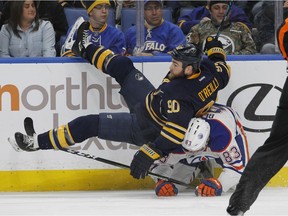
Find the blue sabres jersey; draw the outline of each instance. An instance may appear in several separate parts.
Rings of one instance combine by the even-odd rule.
[[[145,130],[148,126],[150,130],[147,134],[144,130],[142,134],[146,141],[152,142],[156,148],[160,150],[166,155],[178,149],[183,140],[191,118],[197,116],[201,116],[207,112],[213,105],[217,98],[218,91],[224,88],[228,83],[230,75],[230,68],[225,61],[220,59],[213,61],[208,58],[205,58],[201,61],[199,70],[190,76],[177,77],[175,78],[173,74],[169,72],[163,80],[162,84],[156,89],[151,85],[149,89],[145,89],[143,94],[139,93],[141,99],[135,98],[131,99],[133,106],[133,111],[136,115],[140,128]],[[115,78],[120,85],[123,85],[125,74],[128,71],[137,70],[130,59],[126,57],[114,55],[110,51],[100,47],[96,51],[92,45],[88,51],[92,57],[90,61],[97,68]],[[127,93],[131,97],[136,96],[131,93],[131,95]],[[104,56],[109,56],[108,60]],[[119,67],[120,64],[124,66]]]
[[[125,53],[126,49],[126,45],[125,40],[124,33],[119,30],[116,28],[109,25],[105,24],[101,30],[99,32],[91,30],[91,26],[90,29],[91,35],[91,42],[96,45],[100,45],[111,50],[112,51],[116,54],[120,54],[122,55]]]
[[[170,22],[163,20],[161,25],[153,28],[150,28],[148,24],[145,24],[145,40],[144,45],[141,52],[152,53],[155,55],[162,55],[170,51],[174,48],[181,44],[186,44],[186,40],[185,36],[179,27]],[[125,38],[127,46],[127,54],[132,55],[134,49],[136,45],[136,26],[132,26],[126,31]]]
[[[201,63],[200,72],[189,77],[178,78],[173,80],[173,81],[169,79],[169,73],[164,79],[161,85],[155,90],[149,93],[146,100],[145,108],[140,110],[146,110],[146,113],[138,113],[139,117],[144,116],[155,124],[160,129],[160,136],[154,141],[155,147],[167,154],[178,149],[184,138],[187,127],[191,118],[197,116],[201,116],[207,112],[212,106],[216,100],[218,91],[224,88],[228,84],[230,73],[230,69],[225,62],[217,62],[215,63],[208,59],[204,59]]]
[[[123,32],[114,27],[109,25],[107,23],[98,31],[94,31],[91,25],[90,24],[89,33],[91,35],[90,40],[94,45],[99,45],[111,50],[112,51],[116,54],[124,55],[126,51],[126,46],[125,37]],[[72,51],[70,50],[65,50],[65,55],[70,55]],[[73,39],[76,40],[77,34],[78,33],[74,34]],[[68,36],[72,28],[71,27],[67,33]]]

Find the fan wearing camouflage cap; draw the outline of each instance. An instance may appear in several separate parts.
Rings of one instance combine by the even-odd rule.
[[[187,36],[187,40],[192,43],[196,43],[200,45],[204,49],[205,45],[205,41],[208,36],[216,36],[220,26],[220,32],[219,39],[222,43],[226,54],[231,55],[231,54],[238,55],[247,55],[256,54],[256,46],[251,34],[250,29],[246,25],[241,22],[231,22],[231,11],[226,15],[226,10],[228,10],[229,5],[230,1],[225,0],[221,1],[215,1],[211,0],[209,4],[209,9],[211,16],[211,20],[207,20],[200,23],[192,27],[188,35]]]

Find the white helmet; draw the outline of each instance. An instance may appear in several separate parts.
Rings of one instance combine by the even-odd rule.
[[[185,137],[182,143],[182,146],[187,150],[193,152],[204,150],[207,144],[208,139],[210,134],[210,125],[204,119],[198,118],[192,118],[189,124],[188,128],[186,132]]]

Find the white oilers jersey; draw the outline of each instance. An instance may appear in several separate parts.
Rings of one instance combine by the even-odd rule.
[[[167,156],[155,161],[155,165],[159,165],[152,171],[155,172],[162,166],[167,167],[172,167],[182,159],[186,160],[186,163],[190,165],[213,159],[224,169],[218,178],[222,185],[224,193],[236,185],[239,180],[249,159],[248,145],[244,130],[243,129],[242,124],[237,113],[230,108],[226,106],[215,104],[203,118],[210,124],[210,134],[208,144],[205,150],[194,154],[182,150],[182,152],[172,153]],[[161,172],[163,175],[163,167],[161,167]],[[184,169],[182,173],[186,173]]]

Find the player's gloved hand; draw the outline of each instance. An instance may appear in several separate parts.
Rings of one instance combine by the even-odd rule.
[[[202,183],[197,186],[195,192],[196,196],[221,196],[222,192],[222,186],[218,179],[214,178],[207,178],[209,179],[205,179]]]
[[[204,50],[207,51],[207,55],[209,59],[214,60],[220,60],[225,61],[226,59],[226,54],[223,48],[221,41],[220,41],[214,37],[210,36],[209,35],[206,39],[205,47]]]
[[[155,188],[155,192],[157,196],[176,196],[178,194],[178,190],[174,184],[168,181],[160,180],[159,180],[156,185]]]
[[[162,157],[162,152],[154,147],[152,144],[145,144],[136,152],[130,166],[130,173],[134,178],[138,179],[142,178],[143,180],[147,174],[150,167],[153,163],[156,160]]]

